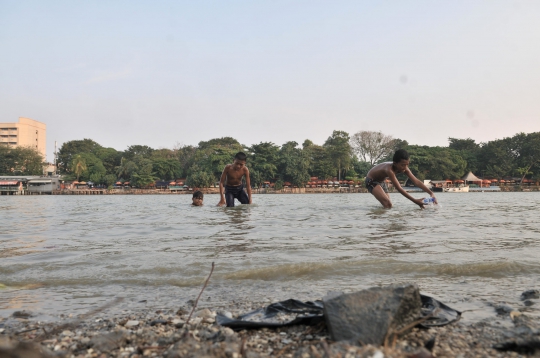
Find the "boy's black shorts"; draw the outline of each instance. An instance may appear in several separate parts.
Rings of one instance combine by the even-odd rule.
[[[369,193],[373,193],[372,192],[375,187],[375,186],[380,185],[385,193],[388,193],[388,190],[385,182],[381,182],[375,181],[374,180],[370,178],[366,178],[365,183],[366,188],[368,189]]]
[[[235,205],[234,199],[238,199],[239,200],[241,204],[249,204],[249,198],[246,192],[245,192],[243,184],[242,184],[238,186],[230,186],[226,185],[225,188],[225,195],[226,203],[227,207],[234,207]]]

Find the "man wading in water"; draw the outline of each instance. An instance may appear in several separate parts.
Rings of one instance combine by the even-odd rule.
[[[408,176],[415,186],[420,188],[434,199],[435,204],[437,203],[436,199],[432,191],[428,188],[419,180],[414,176],[408,167],[409,163],[409,154],[403,149],[398,149],[393,156],[393,162],[387,162],[376,165],[367,174],[365,182],[366,187],[371,194],[382,204],[384,208],[392,208],[392,204],[388,194],[388,191],[384,182],[388,177],[396,189],[404,196],[422,208],[424,208],[423,199],[425,198],[416,199],[409,195],[401,186],[396,177],[396,174],[403,173]]]
[[[219,187],[221,199],[217,206],[222,206],[225,204],[229,207],[235,207],[235,198],[239,200],[241,204],[252,204],[251,193],[251,189],[249,171],[246,164],[247,155],[241,152],[239,152],[235,155],[233,164],[226,165],[221,176]],[[242,183],[242,179],[245,175],[246,180],[247,194]]]

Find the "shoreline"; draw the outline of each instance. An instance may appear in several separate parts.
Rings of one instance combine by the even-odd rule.
[[[56,190],[51,193],[26,193],[22,195],[189,195],[196,189],[179,191],[165,189],[75,189],[66,189],[62,190]],[[349,194],[368,193],[367,189],[362,187],[356,188],[344,188],[285,188],[280,190],[270,189],[252,189],[252,194],[268,194],[272,195],[289,194]],[[529,186],[525,187],[513,186],[501,186],[499,190],[484,190],[476,188],[467,193],[484,193],[491,192],[495,193],[508,192],[540,192],[540,186]],[[196,188],[206,194],[219,194],[219,188]],[[423,193],[419,190],[409,190],[405,187],[405,191],[412,193]],[[388,188],[390,193],[398,193],[398,191],[392,188]],[[454,194],[468,194],[466,193],[451,193]]]
[[[385,347],[365,346],[355,346],[342,342],[332,342],[324,322],[316,326],[291,326],[272,329],[267,328],[237,331],[215,324],[216,313],[234,317],[269,304],[251,301],[232,302],[212,307],[208,305],[196,309],[188,324],[188,318],[195,302],[190,300],[180,307],[153,310],[145,309],[125,311],[120,314],[111,314],[106,311],[114,302],[79,317],[61,315],[57,323],[46,323],[33,320],[31,313],[19,312],[9,317],[0,319],[0,356],[17,357],[17,351],[20,357],[134,357],[251,357],[296,357],[300,358],[345,357],[480,357],[523,357],[527,355],[495,350],[494,345],[523,338],[524,327],[534,331],[539,324],[518,311],[504,312],[489,319],[467,324],[459,321],[445,326],[426,329],[413,328]]]

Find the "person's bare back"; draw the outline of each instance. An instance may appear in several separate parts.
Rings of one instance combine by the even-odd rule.
[[[401,149],[396,151],[393,158],[393,162],[387,162],[376,165],[367,173],[365,184],[369,192],[386,208],[392,208],[392,203],[390,199],[385,181],[388,177],[395,188],[395,189],[408,199],[423,208],[423,199],[417,199],[408,194],[401,186],[395,174],[403,173],[408,177],[414,185],[420,188],[434,198],[436,204],[437,203],[436,199],[432,191],[428,188],[419,180],[414,176],[408,167],[410,162],[408,153],[405,150]]]
[[[393,162],[385,162],[375,166],[368,172],[367,177],[379,182],[383,181],[390,176],[389,171],[392,171],[392,168]]]

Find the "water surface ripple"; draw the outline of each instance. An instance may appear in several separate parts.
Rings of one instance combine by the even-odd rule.
[[[523,290],[540,287],[540,255],[538,209],[540,202],[540,193],[453,193],[439,195],[441,208],[420,210],[398,194],[391,196],[395,207],[390,210],[381,209],[370,194],[256,195],[253,206],[222,208],[214,206],[218,199],[217,195],[206,195],[204,207],[191,207],[188,195],[132,196],[4,196],[0,201],[0,310],[4,316],[22,308],[50,314],[85,310],[119,296],[127,298],[123,307],[160,306],[181,305],[197,293],[213,262],[217,265],[206,298],[208,304],[235,300],[317,299],[329,291],[350,291],[383,284],[413,281],[419,284],[423,292],[431,294],[462,309],[476,309],[468,316],[478,319],[490,314],[489,304],[505,302],[520,308],[519,295]]]

